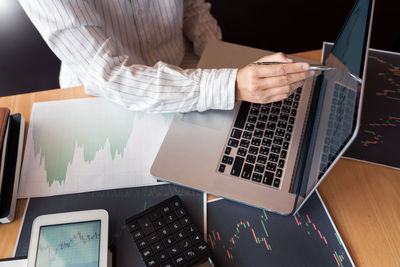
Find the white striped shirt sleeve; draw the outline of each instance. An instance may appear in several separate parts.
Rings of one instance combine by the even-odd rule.
[[[136,29],[132,25],[131,18],[123,13],[128,0],[103,0],[102,11],[116,14],[109,11],[115,8],[121,16],[111,16],[111,22],[115,23],[113,29],[118,30],[122,38],[117,39],[106,33],[106,26],[98,10],[95,5],[100,1],[66,0],[20,0],[22,6],[53,52],[60,58],[63,63],[79,77],[85,87],[87,93],[107,98],[132,110],[139,110],[147,112],[171,112],[204,111],[210,109],[232,109],[234,105],[234,94],[237,69],[191,69],[185,70],[162,61],[157,62],[152,66],[147,66],[139,49],[132,49],[127,52],[120,47],[127,46],[131,43],[124,34],[124,29],[127,33]],[[209,38],[220,38],[220,31],[215,21],[208,12],[208,5],[194,0],[187,6],[190,10],[183,21],[185,34],[195,43],[195,49],[199,54]],[[136,27],[151,27],[151,25],[136,25]],[[199,8],[199,14],[194,11],[195,7]],[[147,57],[157,57],[155,54]],[[158,12],[164,8],[160,6]],[[161,3],[170,1],[158,1]],[[135,42],[130,46],[136,46]]]

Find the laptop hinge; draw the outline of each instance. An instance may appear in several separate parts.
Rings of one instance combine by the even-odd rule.
[[[309,171],[311,164],[306,163],[311,161],[312,155],[310,155],[314,149],[315,142],[317,129],[319,120],[319,114],[321,113],[316,111],[321,110],[323,101],[319,101],[321,95],[321,91],[324,87],[322,85],[325,79],[323,74],[316,77],[313,93],[311,101],[309,108],[309,112],[307,121],[305,127],[303,138],[300,147],[300,152],[298,156],[296,172],[291,192],[292,193],[304,196],[306,191],[309,178]],[[322,93],[322,99],[324,94]]]

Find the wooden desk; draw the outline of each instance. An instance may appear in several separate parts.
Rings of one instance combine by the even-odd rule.
[[[400,171],[394,169],[346,159],[341,159],[318,189],[322,197],[355,263],[360,266],[400,266]],[[28,127],[32,105],[35,102],[86,97],[83,88],[78,88],[61,89],[21,95],[0,98],[0,106],[9,107],[13,113],[18,112],[22,114],[26,120]],[[26,205],[26,200],[19,200],[17,206],[17,217],[15,222],[7,225],[0,225],[0,258],[12,257],[13,250],[17,237],[24,209]],[[316,60],[320,60],[321,50],[294,54],[297,56]]]

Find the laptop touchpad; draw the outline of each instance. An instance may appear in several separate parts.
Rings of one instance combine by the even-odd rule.
[[[214,110],[208,110],[210,111],[200,112],[192,112],[183,114],[182,119],[185,122],[200,126],[217,130],[224,129],[226,124],[230,124],[233,113],[230,109],[230,111]]]

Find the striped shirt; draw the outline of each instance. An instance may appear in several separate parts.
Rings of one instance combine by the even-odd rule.
[[[204,111],[210,109],[233,109],[235,94],[235,85],[237,69],[184,69],[177,67],[181,62],[185,52],[185,36],[192,42],[197,55],[201,54],[208,40],[221,38],[221,32],[215,20],[209,12],[210,5],[202,0],[19,0],[24,9],[50,48],[62,61],[60,80],[61,86],[84,85],[86,93],[107,98],[132,110],[139,110],[147,112],[171,112]]]

